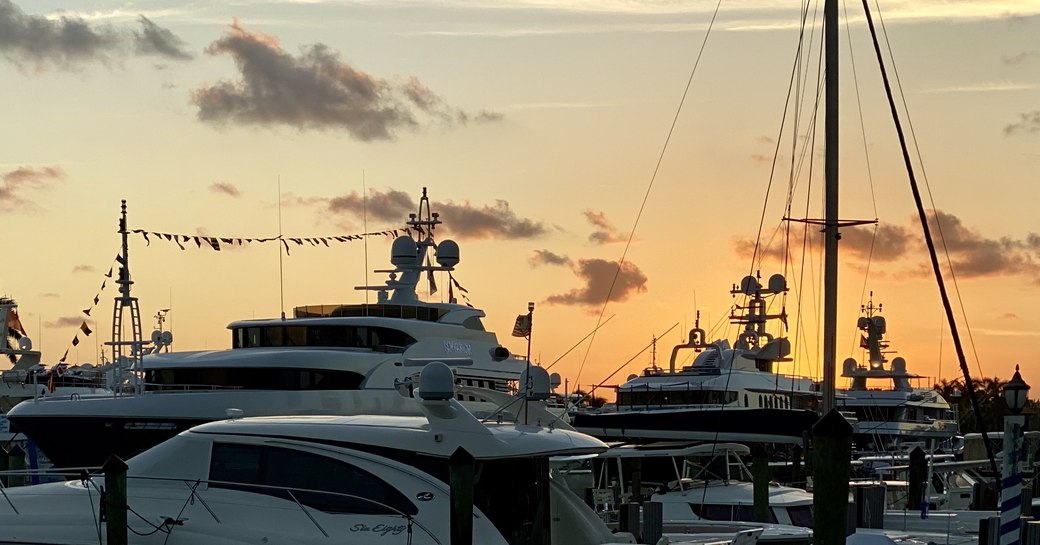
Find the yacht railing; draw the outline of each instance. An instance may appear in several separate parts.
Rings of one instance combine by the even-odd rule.
[[[406,531],[410,544],[413,527],[417,527],[439,545],[444,544],[432,531],[409,514],[393,506],[362,496],[331,491],[204,479],[190,479],[126,475],[128,480],[174,483],[182,483],[188,490],[182,509],[175,517],[166,517],[162,523],[157,525],[143,515],[134,510],[132,505],[127,505],[128,513],[134,515],[154,532],[171,533],[174,527],[182,525],[185,519],[179,518],[187,506],[198,501],[218,525],[224,523],[199,489],[204,485],[208,487],[214,484],[216,488],[246,491],[282,498],[286,495],[325,538],[329,538],[330,534],[313,515],[312,511],[326,512],[308,505],[298,499],[297,494],[315,494],[331,498],[338,498],[357,501],[388,512],[393,516],[403,518],[407,525]],[[5,487],[5,482],[12,477],[47,477],[51,480],[80,481],[85,488],[89,485],[88,496],[91,488],[101,499],[103,490],[93,481],[96,475],[87,471],[97,471],[98,468],[67,468],[63,469],[11,470],[0,471],[0,495],[17,515],[21,514],[6,490],[19,487]],[[138,533],[129,524],[128,528],[131,532]],[[99,520],[97,530],[101,532]]]

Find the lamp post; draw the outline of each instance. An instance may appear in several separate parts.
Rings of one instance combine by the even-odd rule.
[[[1018,545],[1020,537],[1021,491],[1022,479],[1019,469],[1019,463],[1022,458],[1022,445],[1024,417],[1020,414],[1027,401],[1029,386],[1021,377],[1017,365],[1012,380],[1005,384],[1003,392],[1011,414],[1004,417],[1003,450],[1002,454],[1003,462],[1001,488],[1000,521],[1000,534],[999,545]]]

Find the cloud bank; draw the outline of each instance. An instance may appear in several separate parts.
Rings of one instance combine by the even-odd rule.
[[[604,211],[597,212],[589,209],[584,212],[585,219],[597,229],[593,233],[589,235],[589,241],[595,244],[604,244],[624,242],[628,241],[628,234],[619,232],[605,216]]]
[[[581,259],[571,265],[571,269],[578,278],[583,281],[584,285],[564,293],[551,295],[546,299],[546,303],[581,306],[596,306],[604,304],[609,293],[611,302],[623,302],[647,290],[647,277],[634,263],[626,262],[619,268],[617,262],[600,259]]]
[[[225,35],[207,47],[209,55],[230,55],[240,72],[238,81],[221,81],[195,89],[190,100],[198,107],[197,118],[206,123],[221,126],[229,124],[267,127],[284,126],[300,130],[322,130],[345,131],[359,141],[392,140],[403,130],[416,130],[427,125],[456,126],[475,121],[492,121],[501,118],[500,114],[485,112],[471,114],[450,106],[415,77],[392,80],[376,77],[355,67],[341,58],[339,53],[320,43],[303,47],[300,55],[294,56],[283,50],[277,37],[243,28],[235,21]]]
[[[140,16],[141,31],[120,29],[105,25],[95,25],[77,16],[64,15],[53,18],[28,14],[9,0],[0,0],[0,55],[17,66],[39,73],[51,67],[70,71],[91,63],[110,64],[114,59],[123,57],[130,53],[160,57],[172,60],[184,60],[192,58],[183,42],[170,31],[159,26],[144,16]]]
[[[0,188],[0,211],[10,211],[20,207],[30,207],[36,204],[25,195],[33,189],[47,188],[64,179],[67,174],[59,167],[45,167],[37,168],[24,166],[0,175],[3,184]]]

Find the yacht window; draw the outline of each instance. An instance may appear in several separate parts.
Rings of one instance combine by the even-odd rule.
[[[285,330],[285,346],[307,346],[307,328],[303,326],[289,326],[284,328]]]
[[[214,488],[226,488],[280,497],[292,501],[293,496],[302,504],[328,513],[356,513],[397,515],[402,514],[414,515],[419,511],[403,494],[387,483],[367,471],[348,463],[328,457],[292,449],[268,446],[214,443],[210,467],[210,486]]]
[[[479,316],[472,316],[465,319],[462,323],[463,327],[473,330],[481,331],[485,331],[485,328]]]
[[[745,393],[743,397],[744,401],[744,405],[745,407],[749,407],[749,399],[747,394]]]
[[[358,390],[364,380],[364,376],[352,371],[324,369],[304,369],[275,367],[253,368],[230,368],[208,367],[206,368],[175,368],[147,370],[145,374],[146,390],[181,389],[192,387],[215,388],[238,388],[259,390]]]
[[[246,342],[245,346],[251,347],[262,346],[261,341],[261,328],[256,327],[246,328]]]

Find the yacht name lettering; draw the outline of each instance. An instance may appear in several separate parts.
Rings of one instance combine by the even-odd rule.
[[[448,352],[452,352],[471,353],[472,349],[469,343],[453,340],[444,340],[443,343],[444,349]]]
[[[397,536],[406,530],[407,526],[403,524],[399,525],[378,524],[374,526],[369,526],[365,524],[359,523],[349,528],[353,532],[366,532],[377,533],[381,536],[392,535]]]

